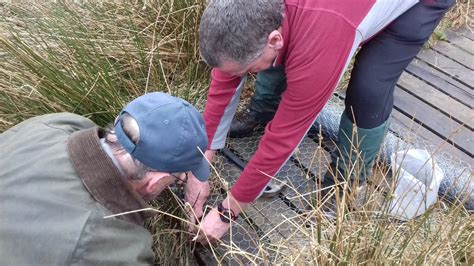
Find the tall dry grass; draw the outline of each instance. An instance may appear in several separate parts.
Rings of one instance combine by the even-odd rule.
[[[434,45],[437,41],[444,40],[448,39],[445,33],[446,30],[454,28],[465,27],[474,32],[474,14],[473,10],[474,4],[471,0],[457,0],[457,4],[449,11],[443,19],[438,26],[430,39],[426,45]]]
[[[84,4],[75,4],[71,1],[48,1],[25,3],[0,3],[0,132],[19,122],[31,117],[51,112],[72,112],[86,116],[102,126],[107,125],[128,101],[149,91],[164,91],[184,98],[193,103],[205,97],[208,81],[208,69],[200,60],[197,48],[198,25],[205,1],[183,0],[160,0],[156,1],[76,1]],[[157,264],[192,264],[194,259],[188,239],[184,240],[180,231],[185,227],[159,214],[150,224],[149,228],[154,232]],[[169,212],[179,211],[175,201],[169,201],[166,197],[161,205]]]
[[[124,104],[131,99],[148,91],[166,91],[185,98],[194,103],[204,98],[208,82],[208,70],[200,61],[197,49],[197,28],[206,0],[157,0],[153,1],[116,1],[112,2],[86,1],[80,5],[66,2],[54,3],[0,4],[0,132],[27,118],[46,113],[68,111],[88,116],[100,125],[108,124]],[[313,208],[302,215],[288,217],[286,222],[294,228],[293,234],[286,239],[270,243],[263,239],[256,239],[257,250],[251,254],[240,249],[236,243],[227,243],[225,249],[216,250],[217,262],[232,257],[237,261],[270,264],[357,264],[362,263],[473,264],[473,218],[459,205],[447,205],[441,202],[431,211],[419,218],[402,224],[382,215],[373,215],[375,206],[370,200],[364,203],[362,212],[350,213],[338,213],[336,222],[331,221],[319,210],[320,198],[311,200]],[[194,246],[183,222],[172,217],[184,217],[178,197],[170,191],[153,205],[169,215],[161,213],[148,223],[154,237],[154,248],[158,264],[195,264],[193,253]],[[443,39],[443,28],[464,25],[472,26],[472,6],[470,0],[463,0],[451,11],[433,38]],[[228,186],[214,175],[214,189],[218,191]],[[387,172],[380,171],[383,180]]]
[[[44,113],[68,111],[85,115],[102,125],[110,121],[123,105],[131,99],[148,91],[164,91],[186,98],[192,102],[205,96],[207,81],[206,67],[200,63],[196,40],[198,24],[204,1],[183,0],[179,1],[166,0],[164,1],[148,1],[147,4],[124,1],[120,3],[90,2],[80,5],[61,3],[4,5],[1,9],[0,70],[0,130],[29,117]]]

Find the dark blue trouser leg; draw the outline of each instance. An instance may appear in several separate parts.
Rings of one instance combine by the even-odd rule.
[[[347,90],[345,105],[345,112],[352,121],[354,116],[357,126],[367,129],[377,127],[386,121],[390,114],[393,106],[393,90],[401,74],[427,41],[447,10],[454,4],[455,0],[426,0],[417,4],[399,17],[381,32],[363,46],[357,55]]]
[[[418,3],[395,20],[381,32],[363,46],[357,55],[347,90],[345,102],[345,111],[342,117],[338,137],[338,150],[333,154],[332,166],[337,165],[337,169],[342,175],[336,175],[341,179],[347,176],[348,166],[358,171],[353,171],[350,179],[357,177],[362,183],[370,173],[374,159],[383,142],[384,136],[388,128],[387,120],[393,107],[393,91],[401,74],[429,38],[432,33],[445,13],[455,2],[454,0],[431,0]],[[335,182],[325,178],[325,182]],[[357,132],[358,136],[354,136],[352,132]],[[354,126],[351,122],[355,122],[356,128]],[[356,158],[359,162],[353,162]]]

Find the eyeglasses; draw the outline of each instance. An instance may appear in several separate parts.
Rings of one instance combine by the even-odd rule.
[[[170,175],[174,177],[177,181],[176,184],[181,185],[185,185],[187,184],[188,176],[188,172],[183,172],[181,173],[170,173]],[[194,210],[194,207],[198,200],[201,192],[199,192],[197,197],[196,198],[194,202],[191,206]],[[201,220],[203,217],[202,215]],[[185,197],[182,198],[185,199]],[[196,222],[198,222],[197,220]]]
[[[179,185],[185,185],[187,182],[188,178],[188,174],[187,172],[184,172],[180,173],[170,173],[170,175],[174,177],[177,181],[176,183]]]

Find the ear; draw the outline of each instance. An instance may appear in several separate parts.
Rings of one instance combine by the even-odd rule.
[[[162,185],[163,186],[162,178],[163,179],[170,175],[169,174],[160,172],[149,172],[145,175],[144,179],[145,183],[145,192],[148,194],[154,194],[159,188],[160,190]]]
[[[269,48],[273,49],[273,50],[277,49],[277,50],[282,48],[283,46],[283,37],[280,31],[278,30],[273,30],[269,35],[267,44]]]

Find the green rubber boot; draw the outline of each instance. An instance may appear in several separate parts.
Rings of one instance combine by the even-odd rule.
[[[338,136],[337,149],[330,154],[332,160],[330,170],[325,174],[322,186],[322,188],[336,184],[335,177],[339,182],[346,181],[349,183],[349,188],[356,187],[365,183],[367,178],[371,175],[373,163],[387,133],[389,125],[388,120],[383,123],[379,126],[371,129],[364,129],[355,126],[344,112],[341,117],[340,126]]]

